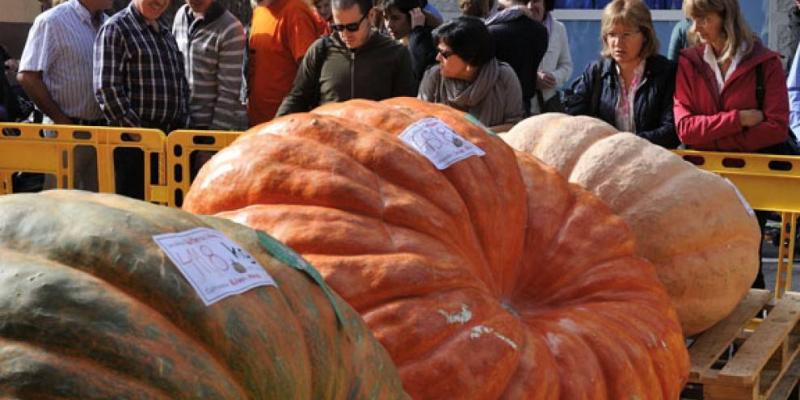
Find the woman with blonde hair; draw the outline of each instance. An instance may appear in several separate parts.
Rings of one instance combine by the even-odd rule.
[[[701,44],[682,51],[679,58],[674,105],[677,130],[681,140],[688,148],[715,151],[791,154],[793,138],[788,135],[788,120],[789,116],[788,95],[779,54],[766,48],[748,28],[737,0],[684,0],[683,11],[692,21],[691,31]],[[765,283],[761,267],[752,287],[764,289]],[[766,214],[758,211],[757,215],[762,232],[766,222]]]
[[[587,67],[583,73],[572,85],[571,92],[566,99],[566,111],[573,115],[587,115],[602,119],[622,131],[631,132],[656,144],[669,148],[677,147],[679,142],[675,132],[672,100],[674,89],[675,65],[657,52],[659,46],[648,7],[640,0],[613,0],[604,8],[601,20],[602,57]]]
[[[693,149],[722,151],[786,153],[785,147],[788,136],[788,95],[779,54],[766,48],[749,29],[742,14],[737,0],[685,0],[683,6],[684,13],[692,20],[691,29],[701,44],[682,51],[679,59],[674,100],[674,110],[678,135],[683,143]],[[766,77],[782,77],[779,79],[766,79]]]

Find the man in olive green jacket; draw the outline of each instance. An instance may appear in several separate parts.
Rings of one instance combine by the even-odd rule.
[[[406,48],[392,40],[374,31],[370,26],[369,22],[376,11],[372,5],[372,0],[333,0],[332,9],[334,22],[331,27],[334,32],[331,36],[318,39],[308,50],[300,66],[291,91],[283,101],[278,111],[278,116],[299,112],[306,112],[322,104],[357,98],[377,100],[401,96],[416,96],[418,85],[413,75],[409,53]]]

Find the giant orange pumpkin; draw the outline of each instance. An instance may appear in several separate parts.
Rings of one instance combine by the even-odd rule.
[[[675,305],[685,333],[689,335],[703,331],[728,315],[746,294],[757,273],[760,235],[756,219],[746,209],[732,185],[716,175],[699,169],[667,150],[629,133],[621,133],[606,123],[589,117],[572,117],[561,114],[546,114],[526,119],[502,136],[512,147],[530,154],[557,169],[560,174],[597,195],[630,225],[636,238],[638,254],[653,262]]]
[[[397,364],[405,389],[415,399],[676,399],[688,373],[688,359],[676,314],[650,263],[634,255],[634,244],[627,225],[591,194],[571,184],[534,158],[519,154],[455,110],[410,99],[395,99],[383,102],[357,101],[324,106],[311,113],[290,115],[255,128],[215,156],[200,172],[183,206],[196,213],[215,213],[269,232],[307,257],[337,292],[359,312]],[[485,152],[485,157],[469,157],[441,171],[397,138],[398,133],[416,120],[435,115]]]
[[[406,399],[397,372],[387,354],[355,312],[335,294],[328,295],[309,276],[277,259],[292,261],[295,255],[282,245],[247,228],[222,219],[192,215],[182,211],[115,196],[53,190],[42,194],[0,196],[0,399],[164,399],[255,400],[278,399]],[[253,255],[274,279],[278,286],[261,286],[206,306],[189,283],[155,243],[152,235],[179,232],[200,227],[217,229]],[[263,240],[276,258],[260,247]]]

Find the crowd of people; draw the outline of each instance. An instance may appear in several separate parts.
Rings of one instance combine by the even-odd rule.
[[[664,147],[791,154],[796,148],[789,122],[800,126],[797,93],[797,64],[792,62],[787,82],[779,54],[766,48],[748,28],[737,0],[685,0],[682,8],[688,18],[676,24],[667,57],[658,54],[659,45],[648,6],[641,0],[612,0],[603,10],[600,29],[601,53],[570,85],[565,85],[573,68],[565,26],[552,16],[553,0],[458,0],[463,15],[448,21],[426,0],[318,0],[252,0],[252,19],[246,26],[216,0],[187,0],[170,22],[162,18],[170,3],[166,0],[132,0],[126,8],[108,17],[113,0],[65,0],[36,17],[15,74],[20,86],[1,81],[0,120],[29,119],[32,103],[46,123],[156,128],[166,132],[183,128],[239,131],[289,113],[308,111],[321,104],[359,98],[378,100],[399,96],[414,96],[469,112],[487,126],[506,125],[545,111],[594,116]]]
[[[309,5],[305,0],[253,0],[252,20],[245,26],[216,0],[188,0],[169,22],[162,17],[170,3],[166,0],[135,0],[112,16],[106,15],[114,0],[57,0],[43,3],[43,11],[33,23],[19,63],[12,66],[19,73],[2,81],[0,120],[103,126],[127,126],[159,129],[167,133],[176,129],[242,130],[289,113],[307,111],[321,104],[354,98],[379,99],[400,96],[418,96],[444,102],[477,115],[487,125],[512,123],[542,108],[572,71],[564,26],[547,16],[553,1],[500,0],[498,12],[489,17],[491,6],[486,0],[476,1],[479,15],[444,22],[441,14],[425,0],[384,0],[377,4],[370,0],[318,0]],[[42,116],[33,119],[29,110],[19,107],[28,98]],[[538,69],[541,64],[552,65],[552,71]],[[463,0],[466,15],[471,0]],[[548,41],[550,29],[558,33]],[[541,63],[547,51],[548,63]]]

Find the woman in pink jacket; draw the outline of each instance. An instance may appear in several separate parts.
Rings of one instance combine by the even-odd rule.
[[[683,11],[692,21],[691,29],[700,41],[699,45],[682,51],[679,58],[674,99],[674,115],[678,137],[687,147],[700,150],[747,152],[785,153],[782,147],[786,146],[788,127],[788,96],[779,54],[764,47],[750,30],[743,17],[737,0],[684,0]],[[757,91],[757,77],[759,68],[763,74],[763,90]]]

